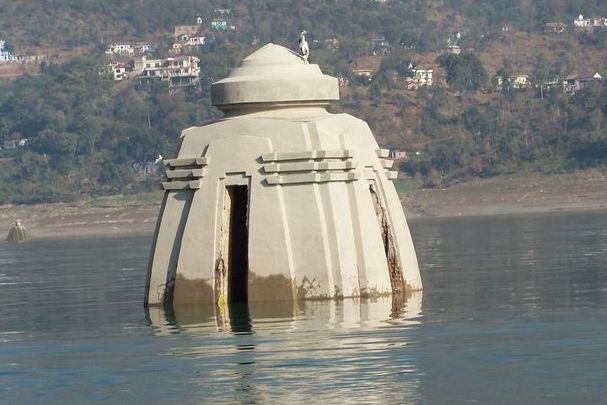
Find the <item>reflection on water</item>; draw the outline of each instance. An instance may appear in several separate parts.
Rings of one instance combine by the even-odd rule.
[[[279,395],[282,401],[298,403],[311,400],[349,398],[364,402],[411,403],[419,400],[419,374],[414,361],[415,330],[420,324],[422,293],[418,291],[403,299],[394,300],[388,297],[374,300],[314,301],[292,304],[283,302],[259,303],[230,307],[227,321],[217,314],[213,306],[198,307],[178,306],[168,311],[157,307],[149,309],[149,320],[157,336],[180,335],[197,342],[179,347],[172,347],[162,354],[181,359],[199,359],[205,366],[191,383],[208,395],[222,395],[234,389],[236,401],[265,403]],[[394,304],[400,305],[395,313]]]
[[[293,332],[303,325],[308,326],[311,322],[324,329],[333,329],[367,327],[380,327],[388,324],[417,325],[420,321],[423,291],[410,292],[406,296],[384,297],[373,299],[348,299],[341,301],[259,302],[252,302],[248,304],[232,304],[222,311],[213,305],[178,305],[171,307],[154,306],[146,309],[149,321],[156,334],[163,335],[185,332],[195,333],[216,330],[221,332],[228,331],[237,334],[252,334],[254,325],[263,325],[274,323],[283,325]]]
[[[604,403],[607,396],[607,386],[603,382],[607,375],[607,223],[607,212],[508,217],[465,218],[419,221],[412,224],[424,279],[423,325],[420,331],[419,345],[429,350],[416,363],[424,373],[420,396],[429,403],[497,403],[514,403],[551,404]]]
[[[426,290],[400,302],[389,299],[291,303],[254,303],[219,314],[211,307],[179,307],[166,311],[155,307],[146,312],[142,306],[150,237],[66,240],[38,240],[26,245],[0,244],[0,403],[262,403],[283,402],[430,403],[526,403],[541,404],[604,403],[607,391],[607,215],[598,213],[536,216],[418,220],[411,223]]]

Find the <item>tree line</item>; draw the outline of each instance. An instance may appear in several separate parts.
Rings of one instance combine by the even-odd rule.
[[[215,2],[203,0],[177,0],[171,3],[148,0],[107,1],[55,0],[32,7],[29,2],[0,0],[0,37],[7,39],[18,49],[26,45],[62,47],[88,46],[85,54],[62,64],[44,63],[38,75],[27,75],[9,84],[0,82],[0,141],[29,138],[27,146],[0,153],[0,203],[29,203],[77,200],[88,195],[146,190],[158,186],[159,174],[143,175],[136,167],[161,155],[174,156],[180,130],[219,116],[219,112],[210,105],[209,84],[223,77],[259,43],[273,42],[295,46],[300,27],[308,30],[314,59],[326,73],[351,79],[338,108],[368,120],[384,145],[422,152],[403,165],[404,172],[420,177],[429,185],[526,169],[554,171],[603,166],[607,161],[605,122],[607,93],[604,84],[585,89],[572,96],[550,91],[540,97],[533,91],[508,91],[492,96],[482,92],[493,72],[488,72],[474,51],[458,55],[442,54],[435,61],[445,72],[446,88],[439,86],[414,93],[404,92],[402,78],[411,74],[408,63],[421,53],[441,50],[453,29],[452,19],[464,15],[472,27],[468,37],[481,38],[480,34],[510,23],[533,31],[544,21],[571,18],[579,13],[600,15],[602,6],[598,0],[517,0],[507,3],[490,0],[436,3],[413,0],[395,0],[385,3],[362,0],[330,0],[223,2],[221,8],[232,8],[228,19],[238,27],[234,32],[210,35],[207,45],[195,53],[201,60],[201,88],[169,92],[163,83],[141,85],[135,81],[116,83],[100,79],[97,69],[107,62],[102,56],[106,44],[116,40],[156,38],[168,48],[174,24],[190,24],[198,13],[208,20],[214,16]],[[393,46],[371,81],[357,81],[350,71],[357,61],[369,57],[369,42],[373,38],[384,38]],[[533,78],[539,82],[570,71],[569,67],[539,56],[533,66]],[[599,31],[581,35],[578,43],[598,51],[605,47],[605,34]],[[406,125],[413,127],[415,141],[390,135]],[[340,47],[332,49],[325,39],[336,39]],[[513,68],[504,62],[500,73],[506,74]],[[15,38],[7,33],[21,33]]]
[[[12,83],[12,90],[0,103],[0,146],[5,140],[25,138],[29,140],[25,147],[3,151],[4,160],[0,164],[0,203],[32,203],[76,200],[89,195],[134,191],[158,186],[158,175],[146,182],[135,169],[134,165],[154,161],[159,154],[169,156],[175,153],[176,142],[182,129],[194,125],[199,125],[217,113],[208,103],[208,98],[196,93],[184,91],[169,93],[163,82],[142,86],[133,81],[121,86],[99,79],[97,68],[103,61],[93,57],[81,57],[62,65],[44,64],[39,76],[25,76]]]

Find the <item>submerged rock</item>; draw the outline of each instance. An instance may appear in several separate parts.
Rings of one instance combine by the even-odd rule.
[[[9,232],[5,240],[9,242],[20,243],[25,242],[31,240],[31,237],[29,233],[19,220],[17,220],[9,231]]]

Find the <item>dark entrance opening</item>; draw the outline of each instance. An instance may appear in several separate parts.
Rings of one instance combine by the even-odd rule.
[[[247,224],[248,202],[248,186],[228,186],[227,191],[230,204],[230,211],[228,265],[228,303],[248,303],[248,228]]]

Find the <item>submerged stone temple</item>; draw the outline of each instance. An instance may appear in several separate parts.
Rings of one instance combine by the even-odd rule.
[[[31,240],[31,236],[25,227],[22,225],[20,220],[16,220],[10,230],[5,240],[9,242],[20,243],[26,242]]]
[[[366,122],[346,114],[332,114],[325,109],[339,98],[337,79],[323,74],[317,65],[307,63],[297,54],[281,46],[268,44],[244,59],[241,67],[233,70],[229,77],[212,85],[212,103],[225,113],[224,118],[210,124],[183,130],[178,158],[166,160],[165,194],[155,232],[146,287],[146,305],[215,303],[219,305],[241,302],[376,296],[421,289],[422,285],[413,243],[399,199],[391,180],[397,178],[386,150],[380,150]]]

